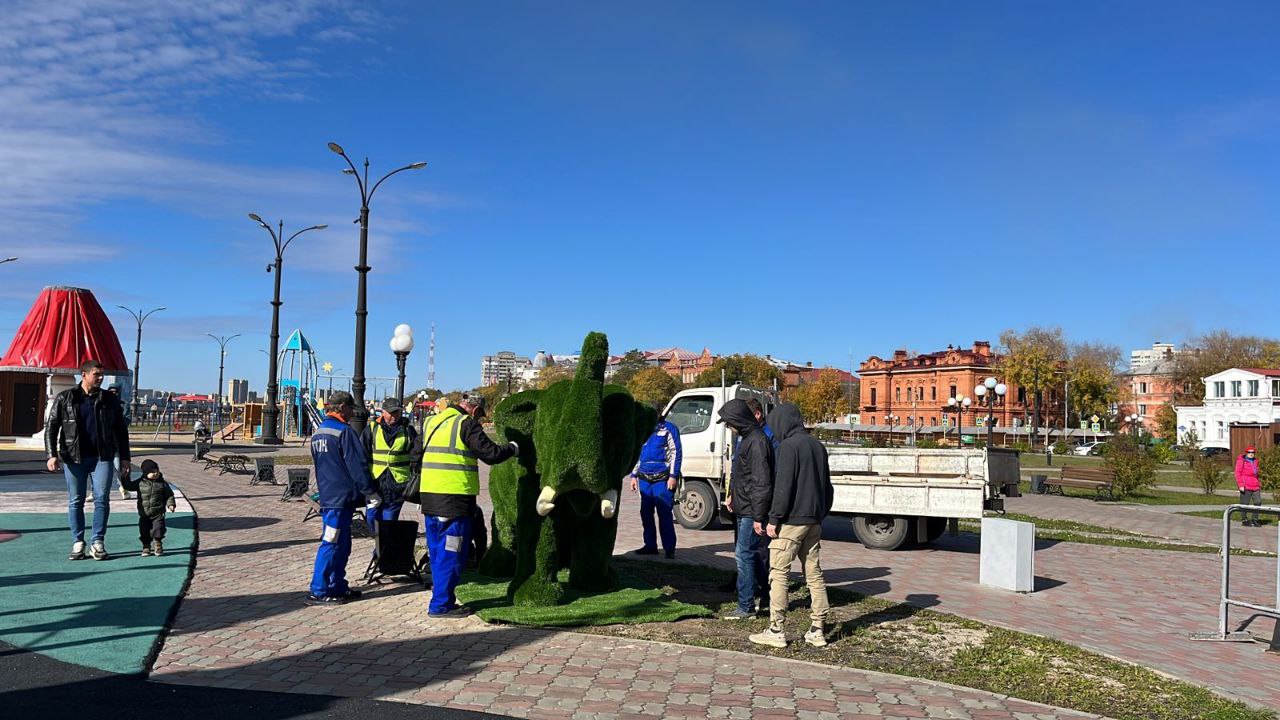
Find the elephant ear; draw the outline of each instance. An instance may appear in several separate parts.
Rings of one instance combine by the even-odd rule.
[[[530,473],[537,471],[537,449],[534,440],[534,431],[539,403],[542,395],[542,390],[527,390],[512,395],[504,399],[494,408],[493,419],[495,430],[501,440],[516,442],[520,448],[518,463]]]
[[[622,478],[628,474],[638,458],[639,446],[636,441],[637,404],[625,387],[614,385],[606,385],[603,392],[603,419],[605,467],[609,488],[620,489]]]

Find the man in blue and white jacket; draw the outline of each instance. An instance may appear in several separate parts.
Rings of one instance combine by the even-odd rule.
[[[354,408],[354,400],[350,393],[339,391],[331,394],[325,401],[326,418],[311,438],[311,451],[314,465],[323,525],[321,543],[318,549],[307,602],[316,605],[339,604],[359,598],[361,593],[350,588],[346,579],[346,566],[351,547],[352,512],[367,502],[375,506],[379,501],[378,490],[372,481],[368,462],[361,439],[348,424]]]
[[[637,463],[630,476],[631,491],[639,493],[641,501],[641,518],[643,530],[643,547],[634,552],[640,555],[657,555],[657,536],[660,532],[663,549],[667,558],[674,558],[676,541],[673,514],[675,492],[681,472],[681,445],[678,428],[663,417],[658,422],[653,433],[643,446]],[[659,532],[655,532],[654,516],[656,512]]]

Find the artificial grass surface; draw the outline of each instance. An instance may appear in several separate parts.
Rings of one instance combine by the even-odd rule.
[[[170,614],[190,575],[194,533],[191,513],[169,513],[164,557],[141,557],[134,501],[115,501],[105,540],[110,559],[70,561],[66,558],[71,545],[66,513],[0,513],[0,528],[22,532],[19,538],[0,544],[0,641],[76,664],[124,674],[143,672]],[[91,509],[86,514],[86,523],[91,525]]]
[[[458,601],[471,607],[482,620],[489,622],[542,627],[563,627],[666,622],[688,618],[707,617],[713,614],[707,607],[680,602],[669,597],[666,593],[624,573],[621,577],[622,588],[612,592],[597,594],[583,594],[566,587],[566,603],[550,607],[515,607],[506,599],[509,580],[491,578],[467,571],[456,591]],[[567,582],[568,572],[563,570],[559,576],[560,582]]]

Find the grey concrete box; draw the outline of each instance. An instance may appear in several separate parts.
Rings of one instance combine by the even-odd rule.
[[[1020,592],[1032,592],[1034,588],[1034,562],[1035,524],[996,518],[983,518],[981,529],[980,564],[980,584]]]

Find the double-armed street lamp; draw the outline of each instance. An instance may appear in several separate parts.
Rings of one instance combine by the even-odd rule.
[[[988,377],[980,384],[975,387],[975,394],[978,398],[979,405],[985,404],[988,410],[987,423],[987,448],[991,447],[993,438],[994,408],[998,398],[1002,400],[1007,391],[1007,387],[1004,383],[1000,383],[993,377]]]
[[[295,232],[285,240],[284,236],[283,219],[278,222],[278,230],[274,229],[255,213],[249,213],[248,217],[269,233],[276,251],[274,263],[267,265],[267,272],[275,272],[271,331],[267,390],[267,398],[263,409],[262,432],[259,443],[278,445],[283,442],[278,432],[278,382],[279,318],[283,254],[291,242],[300,235],[311,230],[321,230],[327,228],[326,224],[314,225]]]
[[[1135,413],[1133,414],[1129,414],[1124,417],[1125,422],[1129,424],[1130,432],[1135,439],[1140,436],[1140,429],[1145,416]]]
[[[956,413],[957,449],[961,446],[962,442],[963,424],[963,411],[971,406],[972,400],[967,396],[953,397],[948,398],[945,410]]]
[[[132,406],[130,417],[136,419],[139,398],[140,356],[140,349],[143,323],[151,314],[167,309],[163,307],[159,307],[144,312],[140,309],[135,311],[122,305],[116,306],[130,313],[136,319],[137,329],[135,351],[135,362],[133,375]]]
[[[222,411],[223,399],[221,394],[226,352],[226,345],[232,340],[240,336],[240,334],[228,336],[216,336],[210,333],[206,334],[213,339],[220,345],[220,357],[219,376],[216,397],[217,397],[216,414],[218,428],[221,429],[222,425]]]
[[[888,428],[888,436],[887,445],[892,446],[893,436],[893,429],[896,421],[901,419],[900,416],[890,414],[885,417]]]
[[[395,328],[393,337],[390,342],[390,347],[396,358],[398,374],[396,389],[396,397],[403,407],[407,357],[414,347],[414,343],[411,326],[405,324],[400,324]]]
[[[365,405],[364,392],[366,387],[365,366],[367,303],[367,274],[371,268],[367,265],[369,204],[378,187],[388,178],[403,171],[423,169],[426,162],[416,162],[396,169],[388,173],[371,185],[368,177],[369,159],[365,157],[362,175],[340,145],[331,141],[327,147],[345,160],[348,166],[343,172],[353,176],[357,182],[361,198],[361,207],[358,222],[360,227],[359,263],[355,268],[358,274],[355,338],[355,351],[353,365],[352,390],[356,406],[350,423],[357,433],[363,432],[368,420],[369,412]]]

